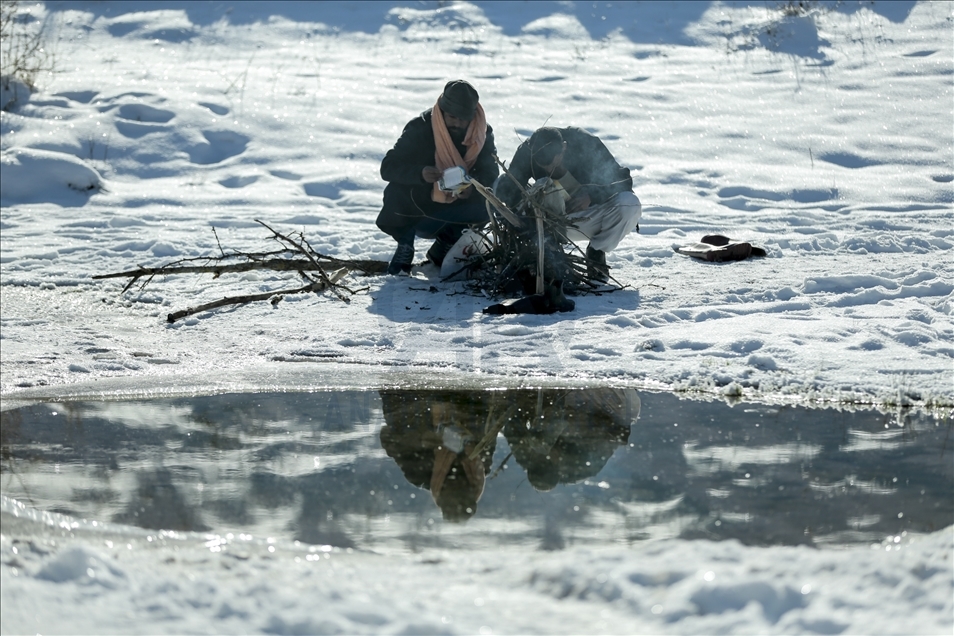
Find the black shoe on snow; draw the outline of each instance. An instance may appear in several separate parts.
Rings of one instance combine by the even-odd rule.
[[[413,244],[399,243],[395,252],[387,268],[387,274],[394,275],[405,274],[410,273],[413,265],[414,251]]]
[[[598,250],[588,246],[586,250],[587,268],[587,275],[589,279],[602,283],[606,283],[609,279],[609,268],[606,263],[606,259],[605,252]]]
[[[426,254],[427,259],[437,267],[440,268],[446,255],[462,235],[463,227],[448,227],[441,231],[437,236],[435,241]]]

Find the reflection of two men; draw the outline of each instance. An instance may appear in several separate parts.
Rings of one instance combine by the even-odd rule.
[[[580,390],[548,389],[498,392],[452,391],[386,391],[381,394],[386,425],[381,432],[382,445],[389,456],[395,460],[410,483],[429,490],[446,520],[463,521],[473,516],[491,470],[497,434],[502,431],[518,464],[526,471],[531,485],[541,491],[551,490],[559,483],[574,483],[595,475],[601,470],[617,447],[627,442],[631,424],[638,415],[640,402],[633,389],[600,389]]]

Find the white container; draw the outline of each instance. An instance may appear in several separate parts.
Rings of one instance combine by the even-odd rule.
[[[469,185],[469,179],[462,167],[454,166],[445,170],[439,182],[440,189],[449,192],[459,192],[464,189]]]

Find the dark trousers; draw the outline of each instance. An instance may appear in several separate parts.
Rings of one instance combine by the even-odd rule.
[[[389,183],[384,190],[383,205],[375,223],[381,230],[394,238],[397,242],[413,244],[414,236],[431,239],[436,237],[444,231],[458,236],[467,225],[485,225],[489,220],[484,198],[475,192],[469,199],[461,199],[449,204],[438,203],[431,200],[430,189]]]

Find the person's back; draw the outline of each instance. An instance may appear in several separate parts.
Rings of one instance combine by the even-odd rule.
[[[537,133],[519,146],[508,169],[520,184],[525,186],[529,181],[549,177],[559,180],[564,178],[564,172],[568,172],[590,198],[590,206],[604,203],[616,193],[632,191],[633,184],[629,169],[620,165],[599,138],[578,127],[542,129],[556,131],[559,135],[550,134],[547,140],[534,139],[547,133]],[[496,191],[501,199],[512,208],[519,203],[521,194],[516,183],[509,179],[502,179]],[[561,165],[562,171],[551,171],[546,168],[558,154],[561,142],[565,145]],[[553,149],[549,152],[533,149],[533,142],[539,142],[542,148]]]
[[[620,165],[599,138],[578,127],[555,128],[545,127],[539,129],[518,147],[508,168],[511,178],[500,178],[495,186],[496,195],[512,209],[521,202],[521,188],[526,188],[529,181],[551,180],[565,192],[565,196],[551,198],[561,208],[553,212],[566,216],[573,224],[568,233],[572,240],[589,240],[586,253],[590,278],[606,281],[609,275],[604,254],[616,248],[623,238],[638,227],[642,209],[639,200],[632,191],[633,184],[629,169]]]

